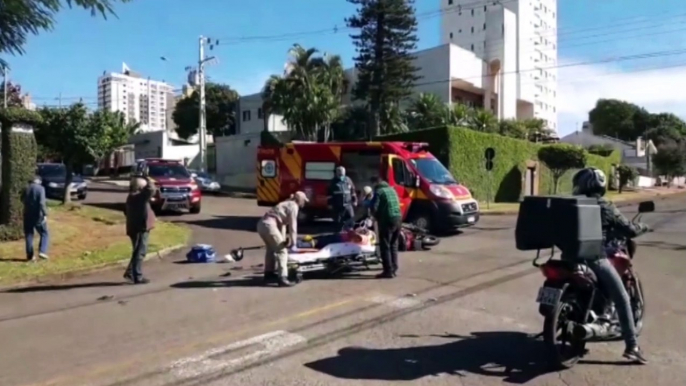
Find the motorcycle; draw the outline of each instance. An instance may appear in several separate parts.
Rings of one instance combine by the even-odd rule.
[[[587,353],[586,343],[614,340],[622,337],[616,309],[600,287],[597,277],[587,265],[563,260],[552,260],[552,255],[544,264],[538,264],[539,255],[534,259],[533,265],[540,269],[546,281],[539,290],[536,301],[539,305],[539,312],[544,318],[543,340],[550,351],[550,357],[554,365],[561,368],[571,368]],[[637,248],[635,241],[631,239],[624,239],[606,249],[607,257],[619,274],[629,296],[637,334],[642,331],[645,313],[645,298],[642,284],[632,264]],[[655,208],[653,201],[646,201],[639,204],[638,213],[631,221],[638,221],[643,213],[653,212]]]
[[[399,241],[399,251],[408,251],[429,250],[440,243],[440,239],[438,237],[431,235],[423,228],[410,224],[402,223]]]

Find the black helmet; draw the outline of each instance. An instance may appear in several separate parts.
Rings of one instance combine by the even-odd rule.
[[[573,195],[583,195],[590,196],[597,195],[602,196],[606,193],[607,183],[607,179],[605,174],[602,170],[594,168],[584,168],[576,173],[572,179],[573,189]]]

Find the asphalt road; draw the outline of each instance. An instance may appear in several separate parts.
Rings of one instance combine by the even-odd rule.
[[[375,270],[345,279],[311,279],[291,289],[265,288],[249,277],[261,270],[259,253],[250,255],[240,264],[185,265],[182,252],[163,261],[146,263],[145,270],[153,282],[146,286],[122,285],[121,272],[111,271],[56,284],[0,293],[0,385],[108,386],[331,385],[412,383],[416,385],[491,385],[509,383],[533,385],[678,385],[686,382],[686,305],[683,301],[686,272],[686,199],[674,198],[656,202],[658,211],[643,218],[657,230],[642,237],[636,263],[644,284],[648,302],[646,327],[640,341],[652,363],[646,366],[625,366],[621,356],[623,343],[592,344],[590,354],[571,371],[546,373],[541,343],[528,337],[543,329],[534,299],[543,277],[530,265],[532,254],[516,251],[513,238],[514,217],[504,216],[484,217],[477,228],[444,240],[431,252],[409,252],[402,255],[400,275],[396,280],[374,280]],[[255,217],[264,211],[248,200],[206,197],[202,215],[167,218],[188,223],[194,228],[194,241],[211,243],[221,252],[258,241],[253,232]],[[122,192],[102,191],[93,193],[88,201],[102,205],[123,200]]]

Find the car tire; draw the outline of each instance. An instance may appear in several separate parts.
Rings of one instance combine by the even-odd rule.
[[[81,195],[77,196],[78,200],[85,200],[87,197],[87,195],[83,194],[85,195]]]
[[[192,214],[199,214],[201,211],[201,205],[199,204],[196,206],[194,206],[190,208],[189,212]]]

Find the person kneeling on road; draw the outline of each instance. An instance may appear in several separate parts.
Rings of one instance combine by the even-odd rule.
[[[297,238],[297,222],[299,210],[309,201],[303,191],[297,191],[288,199],[278,204],[267,212],[258,222],[257,231],[264,243],[266,248],[265,257],[265,269],[264,276],[265,282],[278,282],[279,286],[284,286],[289,287],[293,285],[288,279],[288,249],[295,245]],[[284,228],[287,228],[288,238],[284,233]]]

